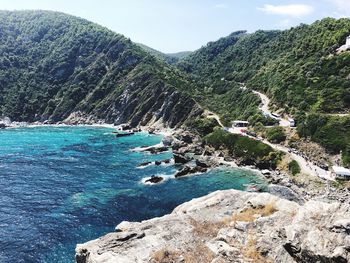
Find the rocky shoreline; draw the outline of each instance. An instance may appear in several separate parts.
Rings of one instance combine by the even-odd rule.
[[[331,201],[337,200],[343,202],[350,199],[350,193],[349,189],[342,189],[332,186],[329,182],[319,179],[315,181],[312,180],[300,181],[286,172],[277,170],[268,169],[258,164],[246,163],[241,159],[235,159],[226,150],[216,150],[203,142],[200,136],[192,132],[180,128],[176,129],[172,129],[166,128],[162,125],[139,126],[135,127],[125,124],[116,125],[106,123],[102,120],[98,121],[79,119],[79,121],[73,120],[55,123],[43,122],[26,123],[24,122],[11,122],[9,118],[5,118],[6,128],[34,127],[49,126],[87,126],[112,128],[124,132],[147,132],[151,134],[159,134],[164,136],[161,143],[158,145],[147,147],[139,147],[136,151],[146,151],[152,154],[157,154],[162,152],[171,150],[173,154],[173,160],[164,160],[155,162],[154,165],[168,164],[171,162],[181,167],[174,176],[176,178],[204,173],[213,168],[221,167],[233,167],[255,171],[265,178],[269,185],[268,191],[278,196],[292,201],[299,200],[309,200],[314,199],[318,200]],[[162,182],[164,178],[160,178],[148,181],[151,184]],[[140,163],[139,168],[153,164],[150,161],[146,163]]]
[[[301,175],[300,178],[306,177],[308,180],[302,181],[298,181],[299,178],[291,175],[284,171],[268,169],[263,169],[266,167],[259,167],[259,164],[255,165],[245,165],[244,160],[234,159],[226,150],[217,150],[205,144],[198,135],[185,130],[175,130],[164,132],[161,129],[155,132],[166,134],[163,139],[161,144],[148,150],[154,153],[168,149],[172,149],[175,164],[181,165],[181,169],[174,175],[175,178],[205,173],[210,169],[218,167],[236,167],[244,169],[249,169],[255,171],[265,178],[269,185],[268,190],[269,192],[282,198],[300,203],[310,200],[339,201],[344,202],[350,199],[350,193],[348,189],[339,189],[333,186],[328,181],[315,178],[311,180],[305,175]]]

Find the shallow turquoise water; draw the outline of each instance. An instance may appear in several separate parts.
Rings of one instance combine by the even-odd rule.
[[[115,138],[109,128],[75,127],[39,127],[3,130],[0,133],[0,262],[74,262],[74,251],[75,245],[98,237],[113,230],[116,225],[123,220],[136,221],[163,215],[170,212],[176,206],[195,197],[199,197],[216,190],[233,188],[244,190],[246,184],[253,183],[264,184],[263,180],[251,171],[236,169],[216,169],[202,175],[176,179],[169,179],[158,185],[143,185],[140,180],[155,174],[172,175],[179,168],[173,165],[165,166],[150,166],[143,169],[136,168],[139,163],[154,160],[161,160],[172,157],[170,152],[157,155],[130,151],[130,149],[140,146],[157,144],[162,140],[160,136],[152,136],[142,133],[129,137]]]

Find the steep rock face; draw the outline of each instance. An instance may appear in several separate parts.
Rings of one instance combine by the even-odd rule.
[[[165,83],[161,81],[154,83],[151,76],[147,76],[143,73],[141,77],[129,80],[121,93],[113,93],[107,96],[98,103],[92,98],[88,98],[86,102],[81,103],[76,109],[65,121],[72,123],[84,123],[95,122],[98,120],[102,120],[108,123],[120,124],[123,123],[130,123],[131,126],[144,125],[151,125],[157,123],[171,128],[179,126],[188,119],[202,114],[203,110],[195,101],[185,94],[169,86]],[[93,107],[85,106],[87,105],[97,105]],[[94,116],[92,118],[87,116]]]
[[[76,251],[76,259],[78,263],[119,262],[217,262],[320,262],[350,262],[350,209],[348,204],[328,203],[309,201],[302,206],[294,202],[288,201],[266,193],[250,193],[233,190],[215,192],[201,198],[195,199],[176,208],[171,214],[138,223],[123,222],[117,226],[116,231],[100,238],[77,246]]]

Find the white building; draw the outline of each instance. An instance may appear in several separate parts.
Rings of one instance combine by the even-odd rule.
[[[290,122],[290,127],[295,127],[295,120],[292,118],[288,118],[289,124]]]
[[[281,120],[281,115],[275,112],[273,113],[271,113],[270,117],[277,120]]]
[[[334,175],[335,173],[336,178],[343,179],[350,179],[350,169],[345,168],[343,167],[337,166],[333,166],[332,168]]]
[[[350,36],[348,36],[346,40],[346,41],[345,45],[344,45],[337,49],[337,52],[341,52],[345,51],[350,50]]]

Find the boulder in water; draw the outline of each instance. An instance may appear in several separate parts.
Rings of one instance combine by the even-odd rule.
[[[175,153],[173,154],[174,158],[175,164],[185,164],[189,162],[190,160],[191,159],[187,157],[184,155]]]
[[[154,184],[159,183],[164,180],[163,177],[152,175],[151,178],[150,178],[145,181],[146,183],[150,183]]]
[[[137,166],[140,167],[144,167],[151,164],[153,162],[144,162],[142,163],[141,163]]]
[[[208,169],[203,167],[197,166],[194,167],[186,166],[184,168],[179,171],[175,174],[175,178],[182,177],[184,176],[193,174],[198,173],[203,173],[207,172]]]

